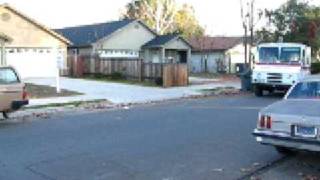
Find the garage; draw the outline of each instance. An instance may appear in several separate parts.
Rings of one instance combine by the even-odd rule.
[[[10,65],[17,69],[22,78],[40,78],[55,77],[59,71],[60,72],[63,76],[67,69],[67,47],[71,45],[70,41],[54,31],[35,21],[34,18],[30,18],[7,4],[4,5],[0,5],[0,33],[6,34],[11,39],[10,43],[6,43],[3,65]],[[57,64],[57,59],[60,59],[59,66],[59,70]]]
[[[51,77],[55,77],[57,74],[58,69],[57,66],[57,61],[58,53],[52,49],[48,48],[7,48],[6,51],[6,55],[7,65],[9,65],[15,67],[23,79],[24,78],[32,78]]]

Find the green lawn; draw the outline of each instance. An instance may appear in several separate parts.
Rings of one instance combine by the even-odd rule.
[[[26,85],[26,89],[28,93],[29,97],[29,98],[34,99],[44,98],[55,97],[64,97],[69,96],[82,95],[81,93],[73,91],[66,90],[62,89],[61,92],[62,93],[57,93],[55,87],[46,86],[42,85],[38,85],[27,83]]]

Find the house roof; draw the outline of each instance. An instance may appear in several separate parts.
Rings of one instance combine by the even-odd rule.
[[[191,44],[184,39],[178,34],[168,34],[164,35],[159,35],[155,37],[155,38],[148,42],[144,45],[143,44],[143,48],[151,48],[162,47],[166,44],[173,40],[180,38],[181,39],[187,44],[191,47],[192,47]]]
[[[0,39],[2,39],[6,42],[8,42],[12,41],[12,38],[1,32],[0,33]]]
[[[115,21],[103,23],[88,25],[79,26],[73,27],[69,27],[61,29],[57,29],[56,31],[61,34],[70,39],[75,47],[82,47],[89,46],[93,43],[97,42],[99,40],[112,34],[118,30],[126,26],[136,20],[130,20],[126,19],[126,20]]]
[[[31,23],[40,28],[48,33],[61,41],[66,43],[67,44],[71,44],[71,42],[67,39],[61,35],[43,25],[31,18],[14,8],[8,4],[0,4],[0,8],[5,8],[11,11],[19,16],[20,16]]]
[[[241,37],[202,37],[200,38],[195,38],[190,40],[190,42],[192,45],[194,49],[192,50],[197,51],[224,51],[230,49],[243,42],[243,38]]]

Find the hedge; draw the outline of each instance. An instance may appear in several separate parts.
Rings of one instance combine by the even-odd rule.
[[[319,74],[320,72],[320,62],[315,62],[317,63],[312,63],[311,68],[311,73],[314,74]]]

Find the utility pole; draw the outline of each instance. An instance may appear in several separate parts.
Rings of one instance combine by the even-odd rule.
[[[254,28],[261,18],[263,14],[261,10],[259,10],[257,14],[258,14],[259,17],[256,21],[255,16],[256,11],[255,10],[255,6],[254,6],[256,1],[254,0],[250,0],[250,4],[248,1],[246,4],[247,6],[246,13],[244,13],[244,9],[242,0],[240,0],[241,8],[241,14],[242,22],[245,33],[244,41],[245,47],[245,62],[247,66],[247,67],[251,68],[252,62],[252,57],[251,50],[254,45]],[[248,47],[248,29],[250,32],[250,36],[249,49]],[[248,60],[248,56],[249,58],[249,63]]]
[[[251,69],[252,61],[252,56],[251,51],[253,46],[254,36],[254,25],[255,27],[254,22],[254,6],[255,0],[252,0],[251,3],[250,11],[251,9],[250,16],[250,20],[249,24],[250,28],[250,38],[249,53],[249,66]]]
[[[242,23],[244,30],[244,41],[245,55],[244,60],[245,58],[245,65],[248,66],[248,58],[247,60],[248,54],[247,55],[248,50],[248,43],[247,39],[248,31],[248,21],[247,19],[249,14],[248,13],[244,14],[244,9],[242,0],[240,0],[241,9],[241,13]]]

